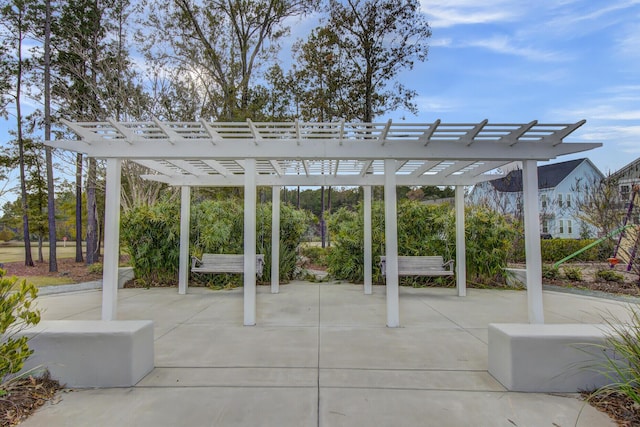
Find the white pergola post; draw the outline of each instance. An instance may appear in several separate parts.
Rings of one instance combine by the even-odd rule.
[[[364,201],[363,206],[364,216],[363,220],[364,224],[364,294],[372,294],[372,186],[363,186],[364,194]]]
[[[386,272],[386,290],[387,312],[387,326],[393,328],[400,326],[399,313],[399,291],[398,258],[397,220],[396,181],[396,161],[393,159],[384,159],[384,168],[385,181],[384,190],[385,216],[385,240]]]
[[[106,168],[105,211],[105,215],[103,273],[102,296],[102,320],[109,321],[116,319],[117,305],[118,281],[119,249],[120,200],[121,194],[121,159],[117,158],[108,158]]]
[[[257,194],[256,183],[256,158],[246,158],[244,161],[244,320],[243,324],[246,326],[252,326],[256,324],[256,198]]]
[[[455,210],[456,232],[456,284],[458,296],[466,296],[466,252],[465,229],[465,217],[464,194],[464,185],[457,185],[455,188]]]
[[[189,248],[190,226],[190,200],[191,192],[189,186],[181,186],[181,205],[180,228],[180,245],[179,268],[179,275],[178,292],[182,295],[186,294],[188,286],[189,270]]]
[[[544,323],[543,299],[542,290],[542,267],[540,241],[540,232],[538,198],[538,184],[537,161],[533,160],[527,160],[523,162],[523,196],[525,239],[528,312],[530,323]]]
[[[272,259],[271,264],[271,293],[279,293],[279,282],[280,238],[280,203],[281,195],[280,197],[281,187],[272,187],[272,246],[271,255]]]

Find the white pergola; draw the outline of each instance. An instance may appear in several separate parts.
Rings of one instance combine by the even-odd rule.
[[[544,323],[543,313],[538,198],[537,162],[600,147],[601,143],[563,142],[565,138],[584,123],[566,124],[541,124],[536,121],[524,124],[492,124],[487,121],[471,124],[448,124],[438,121],[428,124],[388,123],[303,123],[298,121],[279,123],[229,122],[160,122],[118,122],[111,120],[104,122],[63,122],[79,136],[79,140],[49,141],[47,145],[82,153],[95,158],[106,159],[107,168],[102,320],[115,320],[117,309],[121,161],[126,158],[152,170],[145,178],[181,187],[179,294],[185,294],[188,288],[190,188],[196,186],[218,187],[244,186],[244,325],[256,325],[255,247],[256,243],[256,186],[273,186],[273,234],[271,292],[279,292],[279,235],[280,189],[285,186],[362,186],[364,190],[364,255],[365,267],[364,294],[372,294],[371,203],[373,186],[384,186],[385,215],[387,327],[400,326],[397,250],[396,186],[401,185],[455,186],[456,236],[456,273],[457,295],[466,295],[464,216],[464,187],[502,176],[499,170],[514,162],[521,162],[523,171],[528,307],[530,323]]]

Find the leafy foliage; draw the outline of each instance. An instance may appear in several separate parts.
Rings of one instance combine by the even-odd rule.
[[[564,277],[570,280],[575,281],[582,281],[583,279],[582,270],[578,267],[569,267],[565,266],[563,269],[563,273]]]
[[[174,284],[177,280],[179,264],[179,202],[165,201],[152,206],[139,206],[124,214],[122,222],[122,239],[131,257],[131,261],[136,277],[148,284]],[[207,200],[194,204],[191,211],[190,254],[199,257],[204,253],[235,254],[244,254],[244,218],[242,201],[235,199]],[[297,247],[310,222],[310,215],[305,211],[297,210],[283,203],[280,214],[280,276],[282,280],[292,280],[295,271]],[[262,277],[269,281],[271,271],[271,202],[258,205],[256,214],[257,226],[256,252],[265,254],[265,266]],[[197,275],[196,281],[209,283],[214,286],[226,286],[230,283],[237,285],[241,283],[239,275]]]
[[[40,311],[35,308],[34,300],[37,296],[38,288],[24,280],[20,280],[15,277],[5,277],[6,272],[0,268],[0,382],[4,383],[7,377],[20,371],[24,365],[24,361],[34,352],[29,349],[26,336],[16,337],[16,333],[28,326],[36,325],[40,320]]]
[[[121,238],[125,249],[130,255],[130,262],[135,271],[135,276],[149,284],[167,284],[176,282],[179,263],[179,241],[180,237],[179,228],[179,203],[161,202],[151,206],[139,206],[129,211],[121,219]]]
[[[544,262],[556,262],[572,254],[594,242],[596,239],[544,239],[540,241],[541,247],[541,257]],[[572,261],[601,261],[609,256],[612,252],[612,241],[605,241],[600,244],[595,246],[576,256]],[[520,239],[514,242],[514,246],[510,254],[510,260],[517,262],[525,262],[524,239]]]
[[[410,256],[423,255],[440,255],[446,260],[455,259],[455,224],[453,211],[449,205],[429,205],[409,200],[403,200],[398,203],[398,254]],[[467,273],[470,281],[479,284],[494,283],[501,280],[514,232],[513,228],[498,214],[485,208],[477,207],[466,209]],[[357,282],[363,280],[364,275],[363,218],[361,205],[358,213],[342,208],[329,217],[329,227],[334,243],[328,258],[328,271],[337,278]],[[382,281],[378,264],[379,256],[384,255],[384,203],[375,201],[372,205],[372,229],[373,275],[374,281]]]
[[[613,270],[607,269],[603,269],[596,271],[595,276],[596,280],[620,283],[624,281],[624,276],[620,273]]]
[[[557,279],[560,277],[560,273],[559,268],[552,265],[543,265],[542,268],[542,278],[547,279]]]

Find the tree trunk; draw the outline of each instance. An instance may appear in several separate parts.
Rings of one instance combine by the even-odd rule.
[[[79,152],[76,157],[76,228],[76,253],[75,262],[84,262],[83,256],[82,245],[82,173],[83,155]]]
[[[45,146],[47,184],[47,209],[49,236],[49,272],[57,272],[57,246],[55,212],[55,194],[53,170],[52,150],[50,146]],[[50,48],[51,26],[51,1],[47,0],[45,6],[44,56],[44,133],[45,141],[51,140],[51,90],[50,86],[51,80],[50,74],[51,62]]]
[[[43,237],[42,235],[38,235],[38,262],[40,263],[44,263],[43,250]]]
[[[90,265],[98,261],[97,258],[97,239],[98,233],[96,193],[96,181],[97,169],[96,160],[93,158],[89,158],[87,177],[87,221],[86,244],[86,252],[87,250],[86,261],[87,265]]]
[[[23,233],[25,252],[25,266],[34,266],[34,264],[31,252],[30,235],[28,216],[28,208],[25,169],[24,148],[24,144],[22,126],[21,101],[22,65],[23,65],[22,54],[22,43],[23,39],[22,26],[22,11],[20,11],[18,30],[17,60],[16,79],[16,96],[15,94],[16,106],[17,136],[19,151],[19,163],[22,204],[23,228]]]
[[[325,239],[325,222],[324,218],[325,204],[325,193],[324,186],[321,186],[321,204],[320,202],[321,208],[320,219],[321,245],[324,249],[326,244]]]

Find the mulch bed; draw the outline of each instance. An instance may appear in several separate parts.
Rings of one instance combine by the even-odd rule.
[[[58,268],[58,272],[49,272],[49,266],[48,262],[34,262],[34,267],[25,266],[23,262],[9,262],[3,263],[3,269],[7,271],[7,276],[16,276],[22,278],[27,278],[31,276],[67,277],[75,283],[79,283],[93,281],[102,279],[102,272],[90,272],[86,263],[78,263],[73,259],[62,258],[57,260]]]
[[[0,427],[6,427],[13,426],[18,424],[46,402],[54,397],[56,393],[61,387],[58,381],[51,379],[48,373],[39,378],[31,377],[9,381],[0,387]]]
[[[605,413],[614,420],[620,426],[627,427],[640,426],[640,406],[635,402],[624,394],[617,392],[609,392],[607,393],[597,394],[593,395],[589,393],[583,393],[583,397],[594,407],[600,411]]]

